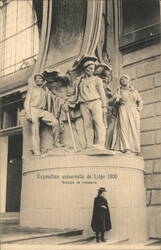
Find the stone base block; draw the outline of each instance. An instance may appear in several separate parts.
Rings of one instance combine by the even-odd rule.
[[[143,159],[133,156],[118,155],[112,156],[92,156],[84,155],[79,153],[75,154],[58,154],[38,158],[34,157],[24,160],[23,172],[20,220],[22,226],[62,229],[82,229],[88,233],[92,232],[90,227],[92,214],[94,197],[96,197],[98,188],[104,186],[107,190],[106,198],[107,198],[111,214],[112,225],[112,229],[108,234],[108,239],[117,239],[128,238],[134,242],[143,240],[147,238],[146,225],[146,215],[144,181],[144,177],[143,173],[144,165]]]

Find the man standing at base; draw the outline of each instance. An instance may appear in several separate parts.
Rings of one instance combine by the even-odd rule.
[[[55,146],[59,146],[59,123],[57,119],[53,114],[48,111],[47,112],[47,107],[49,94],[49,90],[45,87],[46,81],[43,75],[39,73],[34,76],[34,80],[36,84],[36,86],[34,86],[28,90],[24,105],[27,120],[31,122],[32,132],[32,141],[33,151],[34,155],[38,156],[41,155],[40,148],[40,138],[39,131],[40,121],[42,121],[46,124],[52,127],[53,134],[54,138]]]
[[[111,221],[110,214],[107,201],[104,195],[104,194],[106,191],[106,189],[102,187],[100,188],[99,188],[97,197],[94,200],[93,214],[92,219],[91,226],[93,230],[96,234],[96,242],[99,243],[100,239],[99,237],[101,233],[101,241],[104,242],[105,242],[105,240],[104,235],[105,231],[109,231],[112,227],[111,225]]]

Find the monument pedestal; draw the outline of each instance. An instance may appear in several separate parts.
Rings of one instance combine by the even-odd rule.
[[[144,163],[143,159],[135,156],[120,154],[113,156],[98,155],[92,156],[79,153],[70,153],[56,152],[50,155],[50,154],[40,157],[32,157],[28,159],[24,159],[23,170],[20,221],[21,225],[27,227],[36,227],[60,229],[82,229],[89,233],[92,232],[90,227],[92,214],[94,197],[96,197],[98,188],[104,186],[107,190],[106,196],[111,214],[112,229],[108,234],[108,239],[121,239],[128,238],[134,242],[147,239],[146,224],[146,216],[144,178],[143,172],[144,168]]]

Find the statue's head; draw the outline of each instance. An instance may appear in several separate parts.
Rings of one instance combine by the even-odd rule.
[[[83,64],[83,68],[86,75],[91,76],[94,74],[95,70],[95,62],[91,61],[90,59],[89,61],[87,61]]]
[[[95,73],[97,75],[102,74],[104,71],[108,73],[109,74],[111,74],[112,69],[110,68],[111,67],[104,63],[98,63],[100,64],[96,64]]]
[[[101,78],[105,83],[109,84],[111,82],[112,76],[112,70],[108,65],[103,63],[98,63],[100,64],[96,64],[95,71],[95,75]]]
[[[131,80],[129,76],[127,75],[122,75],[120,78],[120,85],[124,87],[128,87],[130,83],[130,79]]]
[[[34,75],[34,80],[37,86],[41,87],[42,86],[46,83],[45,76],[44,78],[43,74],[39,73]]]
[[[75,71],[80,73],[84,72],[86,73],[87,71],[87,75],[89,72],[89,74],[93,74],[94,73],[93,71],[93,67],[95,71],[95,62],[97,61],[97,57],[88,55],[83,55],[83,56],[75,61],[71,69],[71,71]]]

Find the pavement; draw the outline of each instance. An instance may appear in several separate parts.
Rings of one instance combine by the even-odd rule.
[[[67,230],[57,230],[45,228],[27,228],[19,226],[19,213],[2,213],[0,216],[0,220],[1,224],[0,228],[1,238],[1,245],[0,249],[3,250],[66,250],[70,249],[75,250],[97,250],[101,249],[112,250],[121,250],[119,249],[128,250],[161,250],[161,239],[149,239],[146,241],[135,244],[130,243],[128,239],[112,240],[106,240],[106,242],[96,243],[94,235],[86,236],[83,235],[81,230],[73,230],[75,231]]]

